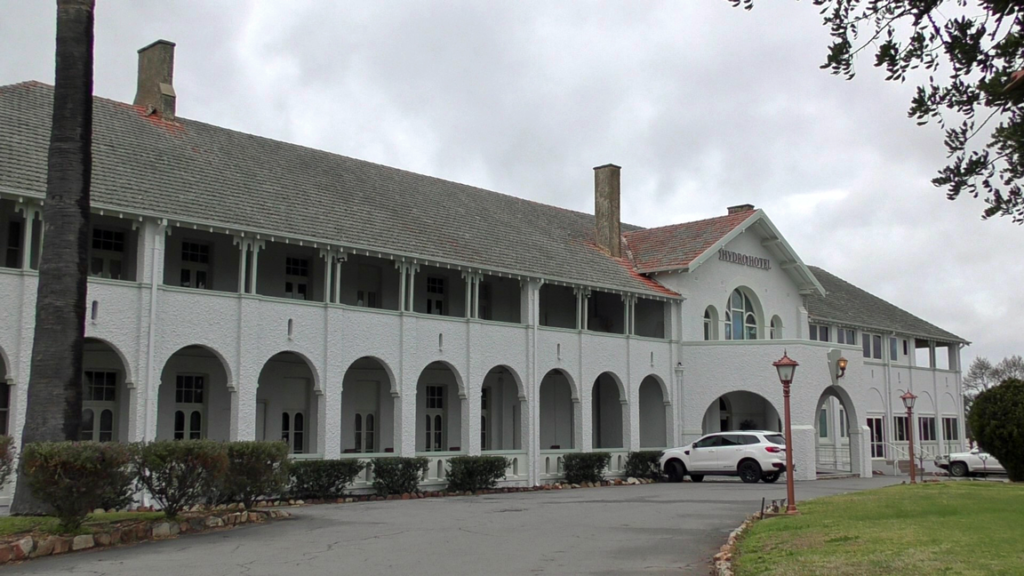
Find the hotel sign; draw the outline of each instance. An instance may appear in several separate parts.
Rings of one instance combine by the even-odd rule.
[[[755,257],[726,250],[723,249],[719,251],[719,260],[767,270],[771,270],[770,260],[766,258]]]

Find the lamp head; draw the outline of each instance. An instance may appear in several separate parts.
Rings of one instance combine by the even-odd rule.
[[[791,383],[794,376],[796,367],[799,366],[798,362],[789,358],[786,352],[784,350],[784,356],[779,360],[773,363],[778,372],[779,378],[782,383]]]
[[[848,360],[844,357],[840,357],[837,362],[837,367],[838,371],[837,374],[837,378],[842,378],[845,374],[846,369],[848,365]]]
[[[904,405],[907,410],[913,410],[914,406],[917,396],[908,391],[900,397]]]

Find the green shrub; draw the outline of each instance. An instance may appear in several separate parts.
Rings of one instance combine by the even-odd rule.
[[[259,498],[280,494],[287,486],[289,478],[289,447],[284,441],[243,441],[226,443],[228,467],[220,485],[223,499],[229,502],[240,502],[247,510],[251,509]]]
[[[565,455],[563,460],[566,483],[579,484],[583,482],[602,482],[604,472],[610,461],[610,454],[606,452],[592,452],[588,453],[570,453]]]
[[[1016,379],[1007,379],[1000,384],[979,394],[973,402],[968,419],[978,445],[997,459],[1007,471],[1012,482],[1024,482],[1024,402],[1024,381]]]
[[[149,443],[140,448],[135,459],[135,467],[138,480],[161,505],[167,517],[174,517],[184,508],[203,502],[215,494],[228,469],[227,451],[224,444],[208,440],[168,440]]]
[[[4,486],[10,478],[14,466],[15,456],[15,450],[13,438],[9,436],[0,436],[0,489]]]
[[[509,465],[508,459],[500,456],[456,456],[448,460],[448,491],[474,491],[494,488],[499,480],[505,478],[505,472]]]
[[[331,499],[342,497],[345,489],[366,467],[365,463],[352,459],[343,459],[339,460],[304,460],[292,462],[291,467],[291,485],[288,492],[294,497],[304,499]]]
[[[374,458],[371,463],[374,476],[373,485],[378,495],[383,496],[395,494],[411,493],[417,489],[423,475],[427,472],[429,465],[428,459],[424,457],[392,457],[390,458]]]
[[[22,471],[33,496],[52,507],[61,524],[62,530],[75,531],[91,511],[104,505],[106,500],[119,498],[131,493],[134,476],[131,465],[134,450],[132,446],[114,443],[84,442],[45,442],[27,444],[22,455]]]
[[[659,463],[662,451],[639,451],[629,453],[625,465],[625,473],[627,477],[641,478],[655,480],[662,480],[662,474]]]

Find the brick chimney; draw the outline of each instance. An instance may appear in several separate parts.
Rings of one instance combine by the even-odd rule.
[[[752,211],[756,208],[751,204],[742,204],[740,205],[728,207],[728,214],[730,215],[739,213]]]
[[[158,40],[139,50],[137,91],[133,105],[148,107],[155,111],[162,119],[171,120],[175,119],[176,97],[172,84],[173,74],[173,64],[175,43],[164,40]]]
[[[620,196],[620,167],[612,164],[595,167],[595,214],[597,243],[614,257],[621,257]]]

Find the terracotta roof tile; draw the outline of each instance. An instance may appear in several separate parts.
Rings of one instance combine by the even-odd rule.
[[[758,211],[751,210],[708,219],[656,228],[638,230],[624,233],[624,237],[632,254],[636,270],[643,273],[658,270],[687,267],[690,263]]]

